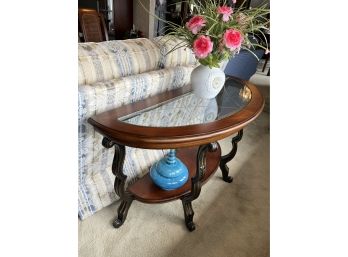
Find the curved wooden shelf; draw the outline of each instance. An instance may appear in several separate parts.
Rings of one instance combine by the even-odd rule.
[[[191,179],[196,173],[196,159],[198,147],[192,148],[185,148],[177,150],[177,157],[188,167],[189,173],[189,178],[185,185],[178,189],[169,191],[163,190],[156,186],[152,181],[149,175],[149,173],[128,187],[127,191],[128,191],[133,195],[136,200],[146,203],[162,203],[174,200],[179,199],[191,191]],[[206,159],[206,170],[205,175],[203,178],[203,184],[214,174],[217,169],[219,165],[221,153],[221,149],[218,144],[218,149],[214,152],[207,152]]]

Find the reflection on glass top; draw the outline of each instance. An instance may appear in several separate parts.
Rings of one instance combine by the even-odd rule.
[[[216,97],[212,99],[206,99],[200,98],[191,93],[183,95],[161,104],[142,110],[139,112],[120,118],[124,122],[137,125],[152,127],[172,127],[206,123],[221,119],[227,116],[229,116],[241,110],[247,105],[251,98],[251,90],[241,82],[228,78],[225,83],[224,87]]]

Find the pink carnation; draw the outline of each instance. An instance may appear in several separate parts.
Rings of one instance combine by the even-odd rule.
[[[213,48],[213,43],[209,37],[208,36],[200,35],[193,43],[193,50],[195,54],[195,55],[198,59],[202,59],[205,58],[212,52]]]
[[[230,17],[233,12],[233,9],[231,7],[225,6],[219,6],[217,9],[217,13],[223,15],[222,20],[225,22],[229,21]]]
[[[186,27],[194,34],[196,34],[200,31],[202,27],[204,27],[206,22],[204,18],[201,16],[194,16],[186,23]]]
[[[231,50],[233,50],[239,48],[240,48],[241,45],[244,39],[242,34],[237,30],[233,29],[227,29],[224,35],[224,42],[225,46]]]

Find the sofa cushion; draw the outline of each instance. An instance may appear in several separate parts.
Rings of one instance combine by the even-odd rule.
[[[172,37],[168,38],[169,37],[157,37],[151,40],[156,43],[160,50],[161,55],[160,62],[160,66],[164,68],[187,65],[194,65],[198,63],[191,49],[186,47],[179,47],[179,46],[184,44],[184,42],[176,38]],[[170,51],[175,48],[178,47],[175,51]]]
[[[158,46],[153,42],[146,38],[137,38],[139,39],[120,40],[106,41],[98,43],[91,42],[85,43],[79,43],[78,48],[78,66],[79,74],[78,81],[79,85],[90,84],[131,75],[134,75],[158,69],[159,67],[160,54]]]
[[[110,79],[113,79],[112,66],[111,61],[109,57],[109,53],[97,43],[91,42],[86,43],[79,43],[78,48],[78,85],[94,83],[98,81],[102,81]]]

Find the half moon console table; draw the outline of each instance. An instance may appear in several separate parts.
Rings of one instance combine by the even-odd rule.
[[[122,201],[119,207],[117,216],[113,223],[114,228],[118,228],[124,223],[133,200],[137,200],[146,203],[162,203],[174,200],[181,199],[183,206],[186,226],[191,232],[196,228],[193,219],[194,213],[191,202],[199,197],[202,185],[209,180],[216,170],[220,167],[224,181],[231,183],[233,179],[229,174],[227,163],[233,159],[237,151],[237,145],[243,135],[243,128],[259,116],[264,106],[264,100],[258,89],[252,84],[233,77],[227,77],[224,87],[217,97],[213,99],[204,99],[196,97],[189,86],[159,94],[138,102],[122,106],[118,108],[95,115],[88,120],[98,132],[104,136],[102,143],[105,148],[115,147],[112,171],[116,177],[114,186],[116,193]],[[182,187],[172,190],[164,190],[158,187],[152,182],[149,173],[125,189],[125,182],[127,177],[123,172],[123,166],[126,146],[149,149],[176,149],[177,156],[187,167],[189,171],[189,179]],[[221,157],[221,149],[217,141],[236,133],[232,140],[231,152]]]

